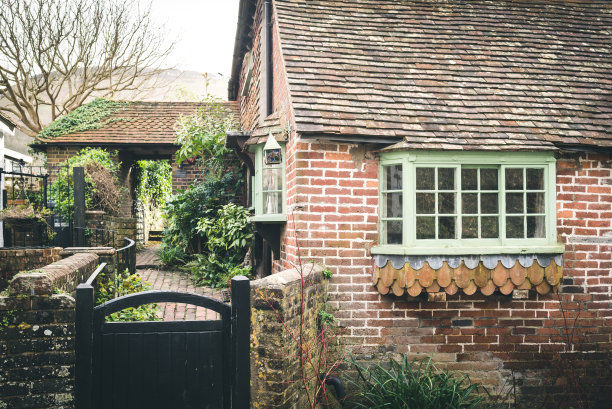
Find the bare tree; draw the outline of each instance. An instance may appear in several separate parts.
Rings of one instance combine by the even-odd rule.
[[[0,98],[5,100],[0,103],[0,112],[6,113],[22,122],[33,134],[40,132],[48,120],[54,120],[80,106],[93,96],[111,98],[116,92],[137,90],[144,81],[159,73],[161,64],[172,47],[165,41],[163,29],[152,22],[150,8],[138,9],[137,2],[110,0],[0,0]]]

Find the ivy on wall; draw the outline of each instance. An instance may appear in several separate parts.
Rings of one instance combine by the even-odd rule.
[[[124,101],[113,101],[101,98],[97,98],[91,102],[78,108],[64,116],[54,121],[42,130],[37,136],[41,139],[53,139],[62,135],[94,129],[97,129],[104,125],[124,119],[116,118],[106,119],[111,115],[127,107],[131,103]]]

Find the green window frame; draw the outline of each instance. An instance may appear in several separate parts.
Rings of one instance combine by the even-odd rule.
[[[372,254],[443,255],[545,253],[563,253],[564,246],[556,242],[556,162],[553,152],[424,152],[389,152],[380,155],[380,245],[372,247]]]
[[[252,201],[254,209],[254,215],[250,220],[254,222],[283,222],[287,220],[286,213],[286,187],[285,146],[281,144],[281,163],[266,165],[263,150],[264,144],[253,146],[255,157],[255,174],[252,178]]]

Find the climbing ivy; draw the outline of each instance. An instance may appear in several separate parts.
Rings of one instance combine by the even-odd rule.
[[[76,132],[80,132],[93,129],[97,129],[104,125],[121,120],[120,118],[105,119],[114,113],[119,111],[129,105],[129,102],[121,101],[113,101],[101,98],[97,98],[91,102],[78,108],[64,116],[54,121],[42,130],[37,136],[41,139],[52,139],[64,135]]]
[[[137,198],[153,207],[158,207],[163,206],[170,197],[172,193],[172,167],[168,161],[141,160],[137,162],[138,170],[138,180],[136,188],[136,194]]]

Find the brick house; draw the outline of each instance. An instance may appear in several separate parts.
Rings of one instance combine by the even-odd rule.
[[[179,166],[174,163],[174,156],[178,146],[174,144],[175,136],[174,126],[180,115],[194,115],[202,104],[195,102],[152,102],[134,101],[108,115],[104,124],[97,128],[63,135],[50,139],[37,138],[32,147],[45,153],[48,166],[56,166],[86,147],[100,147],[118,152],[118,159],[121,163],[120,180],[123,185],[129,188],[132,195],[122,200],[122,215],[127,218],[132,216],[133,191],[135,172],[130,171],[138,160],[171,160],[173,168],[172,177],[172,187],[174,191],[188,187],[198,176],[198,171],[187,162]],[[234,112],[236,104],[224,101],[223,105]]]
[[[239,102],[242,133],[228,135],[225,143],[239,153],[250,169],[252,219],[259,234],[254,257],[257,274],[265,275],[290,267],[300,257],[322,263],[335,273],[330,285],[331,303],[347,332],[344,341],[361,360],[377,359],[387,352],[429,356],[451,369],[466,371],[498,393],[515,376],[519,394],[532,403],[543,401],[562,407],[572,401],[575,379],[595,407],[605,407],[612,395],[610,361],[612,346],[612,4],[604,1],[362,0],[241,0],[228,99]]]

